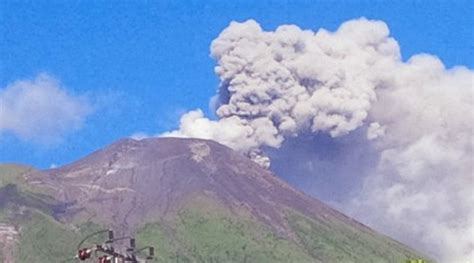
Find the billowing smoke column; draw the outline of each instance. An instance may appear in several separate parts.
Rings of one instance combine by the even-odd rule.
[[[216,140],[247,155],[264,166],[269,166],[269,160],[262,152],[262,147],[279,148],[283,142],[300,135],[328,134],[334,138],[344,136],[356,130],[366,130],[365,142],[379,151],[380,161],[363,180],[363,185],[352,200],[341,205],[347,212],[402,241],[422,249],[444,262],[466,262],[474,258],[474,197],[472,141],[473,105],[473,72],[465,67],[446,69],[440,60],[430,55],[416,55],[403,63],[397,42],[389,36],[389,30],[384,22],[362,19],[344,22],[335,33],[321,29],[316,32],[301,29],[291,25],[280,26],[273,32],[265,32],[253,19],[243,23],[232,22],[212,44],[211,53],[217,62],[216,72],[221,82],[218,94],[213,100],[218,120],[209,120],[200,110],[192,111],[182,116],[179,130],[167,133],[162,136],[196,137]]]
[[[212,44],[211,53],[218,63],[216,71],[221,81],[216,113],[220,120],[216,122],[210,121],[202,116],[200,111],[191,112],[182,118],[180,130],[172,133],[173,136],[187,136],[214,139],[257,158],[256,152],[262,146],[279,147],[285,137],[295,136],[302,132],[325,132],[335,137],[344,135],[363,125],[368,117],[368,112],[376,98],[375,89],[383,86],[386,68],[400,59],[398,44],[393,39],[388,37],[389,32],[385,23],[362,20],[344,23],[335,34],[322,29],[318,32],[304,31],[295,26],[281,26],[274,32],[264,32],[255,21],[251,20],[244,23],[231,23]],[[371,123],[370,137],[375,138],[383,129],[378,123]]]

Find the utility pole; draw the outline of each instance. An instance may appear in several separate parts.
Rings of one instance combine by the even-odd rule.
[[[137,249],[136,246],[135,238],[127,236],[115,238],[112,230],[108,229],[95,232],[85,237],[77,246],[77,254],[72,258],[66,261],[75,259],[80,261],[93,260],[95,259],[97,263],[135,263],[146,262],[154,258],[154,247],[148,246]],[[95,244],[89,247],[84,247],[83,244],[92,237],[108,232],[108,239],[100,244]],[[114,242],[129,239],[129,246],[125,250],[125,254],[115,249],[113,245]],[[145,261],[139,261],[138,256],[139,253],[144,251],[147,250],[148,254],[145,259]]]

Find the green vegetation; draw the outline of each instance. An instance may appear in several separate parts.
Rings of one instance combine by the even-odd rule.
[[[59,222],[53,218],[53,209],[55,202],[53,198],[33,189],[27,185],[22,176],[29,168],[22,167],[11,165],[0,165],[0,223],[15,226],[19,229],[19,244],[21,244],[21,249],[17,248],[15,252],[15,257],[17,262],[60,262],[76,253],[76,249],[75,245],[80,241],[83,236],[100,228],[97,225],[92,223],[83,224],[78,227],[68,226]],[[3,262],[2,250],[0,245],[0,262]]]
[[[20,226],[19,241],[21,245],[21,249],[17,248],[15,252],[15,257],[18,262],[59,262],[76,254],[76,246],[84,236],[99,229],[98,225],[91,223],[83,224],[77,227],[68,226],[57,221],[51,216],[37,209],[33,208],[23,207],[21,213],[17,213],[7,210],[11,209],[0,209],[0,215],[3,215],[1,222],[13,225]]]
[[[410,250],[398,243],[386,237],[369,230],[364,231],[349,227],[338,222],[326,220],[322,221],[315,220],[293,211],[291,211],[288,216],[289,223],[308,253],[324,262],[374,262],[378,263],[387,262],[405,262],[406,259],[416,257],[416,252]]]
[[[32,169],[27,167],[17,165],[7,164],[0,164],[0,187],[10,184],[16,184],[25,185],[25,182],[22,176],[25,173]]]
[[[136,237],[138,247],[142,247],[150,245],[154,246],[156,256],[155,261],[160,262],[166,262],[170,260],[174,257],[177,257],[175,251],[178,251],[178,246],[173,241],[165,232],[164,228],[158,223],[151,223],[153,224],[148,224],[139,231]],[[180,262],[185,262],[183,254],[182,256],[183,260]],[[143,253],[146,254],[146,251]]]
[[[32,193],[39,194],[45,194],[45,191],[37,187],[31,186],[33,185],[27,183],[23,175],[29,172],[33,171],[33,168],[25,166],[10,164],[0,164],[0,188],[9,185],[15,185],[18,189]]]
[[[23,191],[19,190],[16,184],[8,184],[0,188],[0,209],[7,207],[28,207],[37,209],[44,212],[48,214],[53,214],[54,200],[52,197],[41,194],[33,193],[27,191]]]
[[[179,213],[175,228],[167,231],[174,236],[167,236],[161,224],[149,224],[139,231],[137,238],[141,243],[156,246],[157,262],[203,262],[316,262],[294,243],[278,237],[263,226],[255,222],[243,220],[190,210],[184,210]]]
[[[314,262],[304,251],[294,244],[283,238],[279,238],[272,232],[256,222],[228,217],[217,217],[211,214],[204,214],[194,211],[187,211],[180,213],[177,231],[178,239],[191,254],[196,259],[202,263],[210,259],[215,262]]]
[[[59,262],[65,259],[70,258],[76,253],[75,243],[76,245],[86,233],[90,233],[97,230],[97,226],[89,224],[79,227],[78,231],[74,231],[73,229],[59,223],[49,216],[39,212],[32,212],[29,216],[24,218],[21,223],[22,227],[20,234],[21,249],[17,250],[17,257],[19,262]]]
[[[219,208],[217,204],[211,201],[203,203],[202,199],[181,210],[172,224],[163,222],[159,223],[148,224],[138,231],[137,240],[143,245],[148,244],[156,247],[156,262],[287,262],[405,262],[406,258],[419,258],[416,252],[409,250],[404,246],[386,237],[369,230],[363,230],[332,221],[313,219],[292,210],[288,212],[287,220],[291,229],[295,236],[293,240],[286,238],[279,237],[263,225],[245,216],[237,217]]]

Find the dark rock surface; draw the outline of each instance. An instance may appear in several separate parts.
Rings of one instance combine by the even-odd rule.
[[[123,139],[74,163],[55,169],[32,173],[27,176],[29,182],[46,190],[67,205],[62,220],[91,220],[132,230],[151,218],[164,218],[171,216],[190,200],[199,195],[205,195],[216,200],[230,211],[246,210],[256,219],[270,226],[279,233],[286,235],[288,227],[283,219],[283,209],[288,207],[311,217],[326,220],[336,220],[371,232],[371,230],[320,202],[294,189],[267,170],[260,167],[247,158],[216,142],[196,139],[155,138],[138,141],[131,139]]]

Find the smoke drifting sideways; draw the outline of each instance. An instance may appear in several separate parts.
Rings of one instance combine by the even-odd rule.
[[[309,168],[300,168],[298,176],[337,178],[344,181],[349,194],[330,200],[330,194],[326,199],[335,202],[339,208],[365,223],[425,252],[443,262],[467,262],[474,257],[474,224],[473,139],[473,70],[461,66],[447,69],[437,57],[425,54],[416,55],[402,62],[398,42],[389,36],[389,29],[384,22],[361,19],[344,22],[334,33],[321,28],[315,32],[292,25],[283,25],[272,31],[264,31],[253,19],[242,23],[233,22],[212,43],[211,54],[217,63],[215,70],[220,79],[218,94],[212,99],[218,119],[212,120],[205,117],[200,109],[182,115],[179,129],[160,135],[165,136],[202,138],[215,140],[245,154],[263,166],[270,167],[269,153],[280,161],[301,155]],[[292,171],[284,171],[290,178]]]

